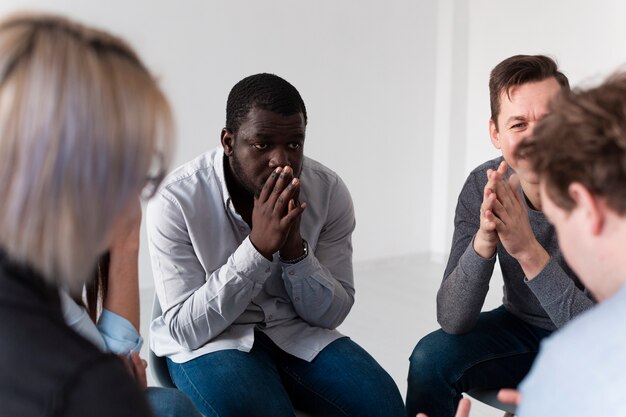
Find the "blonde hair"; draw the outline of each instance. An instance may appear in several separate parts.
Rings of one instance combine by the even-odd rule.
[[[14,260],[28,264],[40,272],[48,282],[79,288],[90,276],[99,253],[104,250],[113,224],[132,199],[137,198],[152,171],[165,172],[172,144],[172,117],[167,101],[157,84],[133,50],[121,39],[58,16],[30,14],[19,14],[0,22],[0,247]]]

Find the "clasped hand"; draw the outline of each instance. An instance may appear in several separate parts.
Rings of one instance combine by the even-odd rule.
[[[280,251],[282,258],[291,259],[303,254],[302,239],[300,232],[300,218],[307,204],[298,202],[301,183],[300,179],[294,177],[293,169],[288,166],[276,168],[266,181],[259,195],[255,197],[252,215],[252,230],[250,236],[250,240],[257,250],[266,258],[271,260],[275,252]]]
[[[528,213],[518,190],[520,182],[518,176],[514,173],[507,182],[505,177],[508,167],[504,160],[495,171],[487,170],[488,181],[484,189],[483,201],[480,211],[480,227],[475,240],[475,250],[482,256],[486,258],[493,256],[497,243],[501,242],[508,253],[516,259],[525,251],[536,242],[528,217]]]

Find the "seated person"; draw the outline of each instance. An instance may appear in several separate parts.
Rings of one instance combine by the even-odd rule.
[[[498,397],[503,401],[518,402],[517,417],[567,416],[571,417],[624,416],[626,355],[623,319],[626,315],[626,265],[622,250],[626,242],[626,73],[618,73],[597,87],[564,95],[553,103],[551,113],[535,128],[532,140],[521,142],[516,152],[540,178],[540,191],[542,206],[547,217],[556,229],[563,255],[598,301],[598,305],[575,319],[541,343],[540,352],[530,372],[520,385],[521,395],[511,390],[503,390]],[[463,399],[455,417],[467,417],[469,413],[469,400]]]
[[[345,185],[336,173],[303,154],[307,113],[301,96],[290,83],[272,74],[256,74],[241,80],[229,93],[225,128],[221,131],[221,147],[200,156],[172,172],[147,208],[149,245],[156,288],[163,313],[151,325],[151,346],[158,355],[166,356],[173,383],[189,395],[203,414],[224,416],[293,416],[293,406],[318,416],[399,416],[404,414],[403,400],[393,380],[364,349],[335,330],[349,313],[354,301],[351,236],[355,223],[352,200]]]
[[[0,413],[4,416],[49,416],[80,417],[151,416],[145,397],[117,355],[104,353],[69,327],[64,321],[59,293],[60,287],[78,295],[91,275],[99,254],[111,244],[111,237],[123,221],[125,208],[136,203],[148,177],[161,178],[150,170],[158,165],[159,173],[166,169],[167,161],[156,158],[160,154],[166,155],[172,141],[170,108],[158,85],[132,49],[119,38],[60,17],[24,13],[0,21],[0,203],[0,391]]]
[[[519,150],[527,158],[532,168],[541,177],[541,193],[544,212],[557,231],[564,257],[600,304],[570,323],[542,343],[540,354],[530,373],[520,386],[522,401],[518,409],[520,417],[564,416],[575,417],[624,415],[624,403],[626,399],[626,359],[624,321],[626,314],[626,265],[623,252],[626,242],[626,72],[610,78],[598,87],[561,98],[554,106],[554,112],[540,124],[534,135],[535,140]]]
[[[144,341],[139,333],[139,300],[138,267],[139,235],[141,219],[141,208],[138,200],[137,204],[129,207],[128,218],[129,230],[118,230],[113,238],[111,250],[101,257],[97,266],[95,276],[85,290],[86,300],[79,296],[75,301],[65,289],[60,291],[64,318],[67,324],[102,350],[114,353],[128,363],[128,367],[144,390],[148,402],[155,417],[202,417],[188,397],[179,390],[173,388],[147,387],[145,363],[138,355]]]
[[[529,370],[536,356],[541,340],[573,318],[592,307],[594,302],[562,257],[554,230],[542,212],[538,176],[528,169],[526,162],[515,157],[515,148],[522,139],[532,134],[534,127],[549,110],[549,102],[562,91],[569,89],[568,80],[558,69],[554,61],[548,57],[519,55],[504,60],[493,69],[490,78],[491,116],[489,127],[492,144],[502,152],[502,156],[481,165],[470,174],[460,194],[456,210],[454,234],[450,256],[437,297],[437,319],[442,328],[426,336],[417,344],[410,358],[407,399],[407,416],[414,416],[421,411],[432,417],[453,417],[463,392],[473,389],[494,389],[517,386]],[[481,312],[497,256],[504,281],[503,306],[488,312]]]

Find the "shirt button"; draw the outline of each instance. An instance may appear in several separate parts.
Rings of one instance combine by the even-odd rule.
[[[266,273],[270,273],[271,272],[271,268],[269,266],[265,271]]]
[[[292,276],[296,274],[295,273],[294,271],[290,271],[289,274],[290,275]]]

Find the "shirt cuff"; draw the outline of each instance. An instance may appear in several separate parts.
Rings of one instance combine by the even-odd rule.
[[[141,336],[134,327],[128,320],[121,316],[108,310],[104,309],[101,315],[97,326],[106,343],[107,350],[116,354],[127,354],[131,352],[139,352],[143,344],[143,340]]]
[[[314,255],[310,249],[309,250],[308,255],[300,261],[294,264],[282,262],[281,263],[283,270],[285,276],[290,279],[305,278],[312,275],[317,269],[317,262],[315,262]]]
[[[495,264],[497,250],[491,258],[482,258],[475,250],[473,246],[473,238],[465,251],[461,256],[459,260],[459,267],[465,276],[473,277],[487,277],[490,279],[493,272],[493,268]]]
[[[267,259],[261,254],[258,251],[251,242],[248,236],[232,255],[232,266],[241,274],[251,280],[259,284],[264,284],[267,279],[271,274],[272,270],[272,266],[274,262]],[[260,270],[264,273],[259,273]]]
[[[565,273],[553,256],[540,273],[536,277],[531,280],[524,278],[525,282],[529,288],[537,297],[542,305],[548,305],[561,298],[574,283]]]

